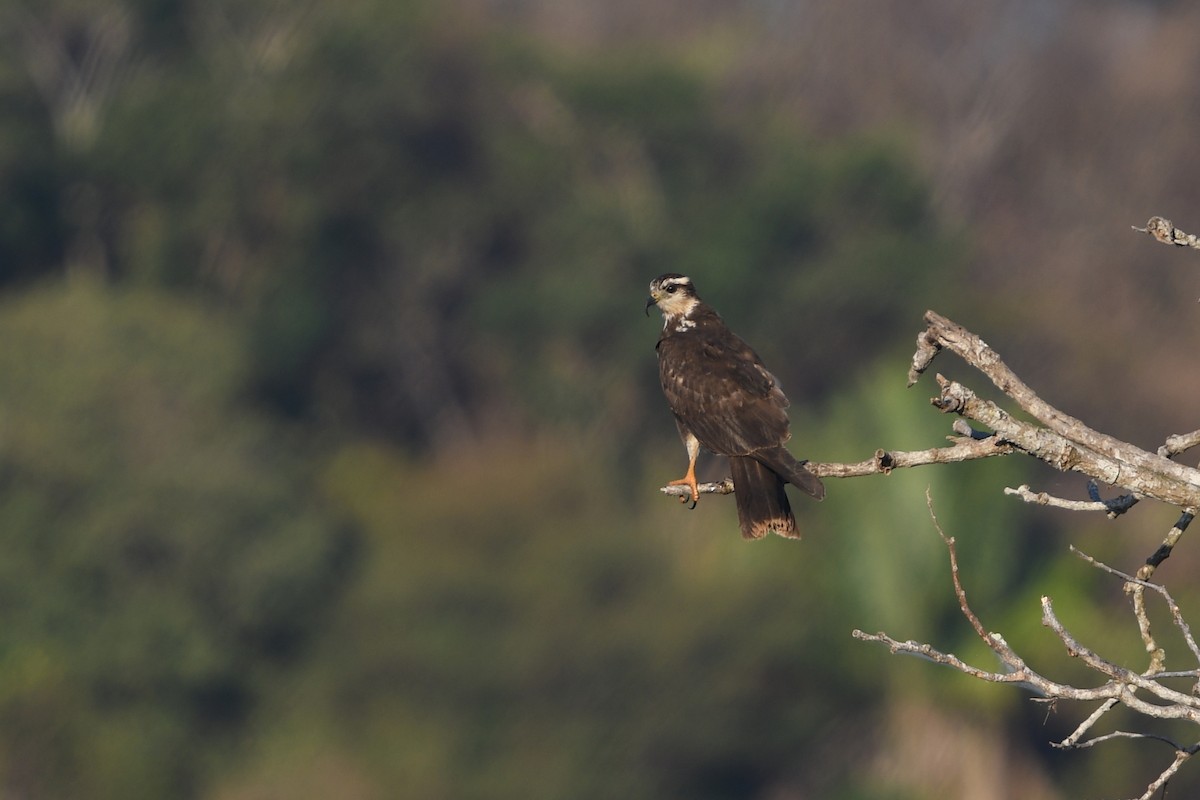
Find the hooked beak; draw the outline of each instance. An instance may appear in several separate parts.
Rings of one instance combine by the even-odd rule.
[[[656,304],[656,300],[652,295],[646,299],[645,312],[646,316],[648,316],[650,307]]]

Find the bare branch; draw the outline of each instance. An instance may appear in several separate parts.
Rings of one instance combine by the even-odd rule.
[[[1058,742],[1051,742],[1053,747],[1061,749],[1071,749],[1091,747],[1098,739],[1080,741],[1097,721],[1120,702],[1117,698],[1110,698],[1097,707],[1095,711],[1084,720],[1080,724],[1070,735]]]
[[[833,463],[807,462],[806,468],[819,477],[847,478],[878,474],[888,475],[894,469],[965,461],[1010,454],[1015,451],[1012,446],[993,437],[985,436],[980,438],[958,437],[946,437],[953,443],[949,446],[916,451],[888,451],[879,448],[870,459],[854,463]],[[698,490],[703,494],[732,494],[735,490],[732,479],[728,477],[719,482],[698,484]],[[677,485],[660,487],[660,492],[670,496],[683,497],[689,493],[688,487]]]
[[[1097,511],[1105,513],[1113,518],[1126,511],[1137,502],[1137,497],[1133,495],[1123,495],[1112,500],[1107,501],[1096,499],[1088,501],[1071,500],[1052,496],[1045,492],[1033,492],[1027,484],[1023,484],[1017,488],[1005,487],[1004,494],[1017,496],[1028,503],[1042,505],[1075,511]]]
[[[734,485],[731,477],[726,477],[722,481],[703,483],[698,484],[697,489],[702,494],[728,495],[734,493]],[[682,498],[690,496],[690,489],[683,485],[668,485],[659,488],[663,494]]]
[[[1099,687],[1083,688],[1056,682],[1030,667],[998,633],[988,631],[970,605],[959,573],[956,542],[940,528],[928,490],[926,500],[933,524],[948,551],[952,583],[961,614],[1004,666],[1000,672],[982,669],[923,642],[898,640],[885,633],[868,634],[856,629],[852,634],[858,640],[882,643],[893,653],[921,657],[983,681],[1021,685],[1040,695],[1039,701],[1054,703],[1063,699],[1098,704],[1077,726],[1073,732],[1053,746],[1063,749],[1082,749],[1119,738],[1151,739],[1164,742],[1176,750],[1176,758],[1150,783],[1141,798],[1152,798],[1199,748],[1200,744],[1185,746],[1169,738],[1151,733],[1119,731],[1086,738],[1102,718],[1119,705],[1145,717],[1159,719],[1178,719],[1200,725],[1200,695],[1178,691],[1162,683],[1169,678],[1198,678],[1200,669],[1171,672],[1164,671],[1165,655],[1153,636],[1144,601],[1146,589],[1162,595],[1195,660],[1200,665],[1200,651],[1177,604],[1164,587],[1116,570],[1072,548],[1073,552],[1092,565],[1123,580],[1132,597],[1134,611],[1150,661],[1147,670],[1141,674],[1106,659],[1077,640],[1056,615],[1049,597],[1041,597],[1043,624],[1053,631],[1069,654],[1106,679]]]
[[[884,632],[852,631],[857,640],[884,644],[891,653],[919,657],[983,681],[1021,686],[1052,703],[1066,699],[1095,705],[1058,748],[1084,748],[1123,737],[1161,740],[1177,750],[1175,760],[1150,783],[1142,797],[1149,800],[1200,747],[1200,743],[1186,747],[1158,734],[1118,731],[1088,738],[1099,721],[1119,705],[1148,718],[1181,720],[1200,725],[1200,648],[1176,601],[1165,588],[1148,580],[1159,563],[1168,558],[1200,507],[1200,471],[1170,459],[1200,443],[1200,430],[1174,435],[1153,453],[1095,430],[1044,401],[1010,369],[980,337],[931,310],[925,314],[926,328],[918,334],[909,375],[910,387],[944,349],[951,351],[984,375],[1031,419],[1013,414],[959,382],[935,375],[940,392],[930,403],[943,412],[957,415],[949,445],[916,451],[876,450],[871,458],[851,463],[809,462],[807,468],[821,478],[889,474],[893,469],[972,460],[1023,452],[1063,472],[1077,472],[1089,476],[1086,501],[1057,497],[1022,486],[1004,491],[1032,503],[1076,511],[1098,511],[1117,518],[1146,497],[1178,507],[1182,514],[1159,548],[1134,575],[1123,573],[1080,553],[1089,563],[1123,580],[1149,663],[1141,673],[1109,660],[1079,641],[1057,617],[1050,597],[1041,597],[1042,623],[1058,637],[1067,653],[1104,678],[1099,686],[1083,687],[1060,683],[1029,666],[1000,633],[989,631],[971,607],[960,575],[956,541],[940,528],[928,490],[925,497],[933,525],[948,551],[952,584],[961,614],[1002,665],[999,669],[982,669],[928,643],[897,639]],[[1152,628],[1146,600],[1147,590],[1162,596],[1197,668],[1166,671],[1166,654]],[[1200,248],[1200,241],[1156,217],[1148,231],[1160,240]],[[727,494],[735,489],[730,479],[700,486],[701,492]],[[1197,684],[1193,693],[1181,692],[1165,682],[1189,678]],[[1111,500],[1102,498],[1098,481],[1124,490]],[[683,487],[663,487],[662,492],[682,497],[688,491]]]
[[[1159,216],[1152,216],[1143,228],[1132,226],[1135,231],[1143,232],[1148,234],[1161,243],[1179,246],[1183,246],[1200,249],[1200,238],[1193,234],[1189,234],[1175,227],[1171,221]]]
[[[1110,677],[1107,682],[1095,688],[1085,689],[1058,683],[1029,668],[998,634],[987,633],[967,603],[965,593],[954,569],[957,560],[953,549],[953,540],[939,531],[950,552],[956,592],[959,597],[960,609],[1009,670],[1001,673],[980,669],[924,643],[897,640],[884,633],[868,634],[856,629],[852,635],[858,640],[884,643],[893,654],[914,655],[952,668],[964,674],[989,682],[1021,684],[1052,700],[1103,701],[1068,737],[1053,745],[1063,749],[1080,749],[1117,738],[1143,738],[1164,741],[1177,750],[1176,758],[1147,788],[1141,798],[1151,798],[1200,747],[1196,744],[1186,748],[1167,738],[1157,735],[1118,731],[1087,740],[1083,738],[1102,717],[1119,704],[1145,716],[1164,719],[1184,719],[1194,723],[1200,722],[1200,699],[1169,689],[1148,676],[1142,676],[1104,659],[1078,642],[1059,621],[1048,598],[1042,597],[1043,622],[1055,632],[1063,642],[1069,654],[1082,660],[1091,668]],[[1145,702],[1134,693],[1141,688],[1166,702],[1162,704]]]
[[[956,381],[950,381],[939,375],[938,380],[942,390],[940,397],[933,400],[934,405],[945,412],[960,414],[992,429],[1000,439],[1064,472],[1076,471],[1108,484],[1121,486],[1131,491],[1186,509],[1200,505],[1200,471],[1179,465],[1122,442],[1104,452],[1087,445],[1086,427],[1081,424],[1077,430],[1065,425],[1072,435],[1068,436],[1054,430],[1017,419],[994,403],[980,398],[971,390]],[[1147,459],[1154,459],[1153,465],[1147,465]]]
[[[1094,651],[1078,642],[1055,615],[1050,598],[1043,596],[1041,600],[1043,611],[1043,624],[1055,632],[1066,648],[1069,655],[1078,658],[1091,669],[1110,678],[1110,685],[1120,686],[1121,690],[1117,696],[1124,705],[1147,716],[1163,719],[1184,719],[1194,723],[1200,723],[1200,698],[1166,687],[1149,677],[1140,674],[1102,658]],[[1167,703],[1162,705],[1150,704],[1134,695],[1133,689],[1145,690]]]
[[[1086,749],[1103,742],[1119,738],[1140,739],[1145,739],[1159,741],[1167,744],[1177,751],[1182,751],[1188,748],[1165,736],[1151,733],[1130,732],[1117,730],[1082,742],[1071,747],[1075,749]],[[1058,748],[1067,749],[1061,742],[1052,745]]]
[[[994,650],[996,646],[996,638],[986,630],[975,613],[969,607],[965,590],[961,584],[955,539],[946,535],[942,529],[933,508],[931,492],[928,487],[925,493],[927,509],[935,529],[947,549],[950,562],[952,582],[961,612],[980,638]],[[1006,649],[1004,653],[997,653],[1003,658],[1012,652]]]
[[[963,617],[1000,662],[1000,669],[982,669],[925,642],[899,640],[884,632],[871,634],[855,629],[855,639],[886,645],[891,653],[914,656],[943,665],[980,680],[1022,686],[1049,702],[1068,700],[1095,705],[1072,733],[1055,745],[1064,749],[1088,747],[1118,738],[1151,738],[1169,743],[1178,752],[1174,761],[1149,785],[1143,798],[1150,798],[1200,749],[1200,744],[1186,747],[1156,734],[1119,731],[1087,739],[1099,721],[1119,705],[1148,718],[1181,720],[1200,725],[1200,648],[1175,599],[1161,586],[1148,581],[1158,564],[1168,558],[1200,507],[1200,471],[1170,459],[1200,443],[1200,430],[1172,436],[1154,453],[1097,431],[1046,402],[1014,374],[982,339],[932,310],[925,315],[926,328],[918,334],[908,379],[911,386],[943,350],[951,351],[988,378],[1029,417],[1016,415],[957,381],[936,374],[939,393],[930,403],[943,412],[957,415],[949,445],[916,451],[876,450],[872,457],[855,463],[809,462],[807,468],[821,478],[888,474],[894,469],[1025,453],[1060,471],[1088,475],[1087,500],[1076,500],[1033,491],[1026,485],[1004,491],[1028,502],[1076,511],[1098,511],[1116,518],[1147,497],[1179,508],[1182,514],[1159,548],[1134,575],[1123,573],[1080,553],[1087,562],[1123,580],[1149,663],[1141,673],[1109,660],[1079,641],[1057,617],[1050,597],[1041,597],[1042,623],[1058,637],[1068,654],[1105,679],[1099,686],[1083,687],[1060,683],[1031,668],[999,633],[989,631],[971,607],[960,575],[956,541],[942,531],[927,491],[926,499],[933,524],[948,551],[953,589]],[[1166,654],[1153,630],[1147,607],[1147,590],[1162,596],[1197,668],[1166,671]],[[700,486],[703,493],[728,494],[735,490],[731,479]],[[1166,684],[1170,680],[1191,679],[1197,687],[1189,694]],[[1097,482],[1121,488],[1119,496],[1105,500]],[[1171,237],[1187,237],[1162,220],[1156,238],[1166,230]],[[663,487],[663,493],[684,497],[685,487]],[[1196,237],[1172,243],[1196,246]]]
[[[857,477],[875,474],[889,474],[893,469],[965,461],[1004,455],[1015,452],[1012,446],[993,437],[982,438],[948,437],[952,446],[915,451],[889,451],[882,449],[876,450],[872,458],[860,462],[847,464],[837,463],[809,462],[807,468],[819,477]]]
[[[1146,791],[1137,800],[1152,800],[1153,796],[1161,789],[1165,787],[1168,782],[1185,762],[1197,751],[1197,745],[1178,750],[1174,761],[1160,774],[1158,778],[1149,784]]]
[[[1153,634],[1145,603],[1145,586],[1137,583],[1126,583],[1125,588],[1131,598],[1133,610],[1145,651],[1151,659],[1144,674],[1158,676],[1164,671],[1166,655],[1165,650],[1159,646]]]
[[[1028,683],[1027,677],[1023,674],[1010,672],[1002,673],[988,671],[974,667],[952,654],[944,653],[929,645],[911,640],[899,641],[882,632],[870,634],[856,628],[852,633],[853,638],[863,641],[876,642],[886,645],[891,653],[916,656],[942,665],[949,666],[958,671],[979,679],[997,683]]]
[[[1013,651],[999,634],[988,632],[969,605],[965,590],[960,581],[955,540],[944,533],[933,509],[931,493],[926,489],[926,502],[934,527],[947,549],[950,561],[952,580],[960,610],[978,636],[993,650],[1007,669],[1004,673],[991,672],[973,667],[952,654],[943,653],[929,645],[912,641],[900,642],[881,632],[877,634],[867,634],[860,630],[853,631],[853,637],[865,641],[873,641],[886,644],[891,652],[919,656],[950,667],[977,678],[993,682],[1029,684],[1031,676],[1041,678],[1028,670],[1023,660]]]
[[[1200,441],[1200,432],[1172,437],[1158,453],[1151,453],[1092,429],[1042,400],[1004,364],[996,352],[975,334],[930,310],[925,316],[927,327],[918,335],[909,376],[910,386],[942,350],[952,351],[981,372],[1038,422],[1020,419],[956,381],[936,375],[941,393],[930,402],[944,412],[958,414],[950,446],[914,451],[891,451],[880,447],[869,459],[853,463],[811,462],[807,467],[819,477],[847,478],[890,473],[893,469],[980,459],[1022,451],[1061,471],[1077,471],[1097,481],[1127,489],[1123,496],[1103,502],[1094,486],[1090,489],[1092,504],[1034,493],[1025,486],[1013,492],[1027,501],[1075,510],[1102,511],[1114,517],[1130,509],[1142,496],[1155,499],[1194,514],[1200,506],[1200,471],[1172,461],[1166,455],[1177,453]],[[727,494],[735,490],[730,480],[701,486],[701,493]],[[684,488],[662,487],[662,493],[683,497]],[[963,421],[968,419],[986,428],[986,432],[973,429]]]
[[[1146,560],[1146,564],[1139,569],[1138,576],[1143,579],[1148,579],[1159,565],[1170,556],[1179,540],[1196,515],[1190,511],[1185,511],[1166,536],[1161,546]]]
[[[1158,449],[1158,455],[1169,458],[1185,451],[1200,444],[1200,429],[1189,433],[1172,435],[1167,438],[1165,444]]]
[[[1063,439],[1097,454],[1116,467],[1118,480],[1110,480],[1100,475],[1092,476],[1122,486],[1121,473],[1131,471],[1131,467],[1163,475],[1192,488],[1193,502],[1200,500],[1200,471],[1178,464],[1091,429],[1079,420],[1055,408],[1041,399],[1005,365],[996,352],[977,336],[956,323],[932,311],[928,311],[924,317],[928,325],[924,338],[935,341],[944,349],[949,349],[989,378],[995,386],[1018,403],[1020,407]],[[984,424],[988,424],[985,420],[963,414]],[[944,397],[946,393],[945,380],[941,380]]]
[[[1200,664],[1200,647],[1193,636],[1189,625],[1185,620],[1178,604],[1165,586],[1151,582],[1140,575],[1130,575],[1105,564],[1071,546],[1070,551],[1090,564],[1101,570],[1120,578],[1128,585],[1137,585],[1155,592],[1162,596],[1167,605],[1176,626],[1180,631],[1195,660]],[[1159,677],[1191,677],[1196,670],[1173,674],[1164,673]]]

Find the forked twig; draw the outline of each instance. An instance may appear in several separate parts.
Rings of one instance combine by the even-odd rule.
[[[1082,553],[1074,552],[1093,566],[1122,579],[1148,660],[1141,673],[1112,662],[1078,640],[1057,617],[1050,597],[1041,597],[1042,623],[1057,635],[1067,653],[1105,679],[1100,685],[1086,688],[1057,682],[1030,667],[999,633],[988,631],[970,605],[960,575],[955,538],[947,536],[939,525],[928,490],[925,497],[933,524],[948,551],[953,588],[961,614],[1001,663],[1001,670],[982,669],[924,642],[898,640],[883,632],[871,634],[855,629],[854,638],[884,644],[891,653],[915,656],[989,682],[1021,685],[1036,694],[1039,702],[1067,700],[1096,704],[1073,731],[1053,746],[1079,750],[1124,737],[1163,741],[1176,751],[1173,761],[1148,785],[1139,800],[1151,800],[1200,748],[1200,743],[1187,745],[1157,734],[1121,730],[1092,736],[1096,724],[1119,705],[1147,718],[1184,720],[1200,726],[1200,648],[1176,601],[1164,587],[1148,580],[1169,556],[1200,509],[1200,470],[1170,459],[1200,444],[1200,430],[1170,436],[1154,453],[1095,430],[1040,399],[979,336],[931,310],[925,314],[926,327],[918,334],[909,372],[909,386],[913,385],[942,351],[949,350],[985,376],[1028,417],[1019,417],[955,380],[936,374],[939,393],[930,403],[943,412],[957,416],[949,446],[909,452],[878,449],[871,458],[851,464],[811,462],[807,467],[819,477],[855,477],[890,473],[895,469],[1024,453],[1062,471],[1088,475],[1087,500],[1056,497],[1024,485],[1004,491],[1031,503],[1075,511],[1101,512],[1115,519],[1146,498],[1179,508],[1180,516],[1159,547],[1133,575],[1116,570]],[[1166,653],[1154,633],[1147,608],[1147,594],[1161,596],[1196,665],[1190,669],[1166,671]],[[1140,230],[1167,244],[1200,249],[1200,237],[1183,232],[1163,217],[1154,217]],[[727,494],[735,490],[731,480],[701,485],[701,492]],[[1178,691],[1164,682],[1184,677],[1195,682],[1191,693]],[[1101,497],[1099,483],[1119,488],[1121,494],[1107,501]],[[681,495],[688,491],[682,487],[663,487],[664,494]]]
[[[1071,550],[1091,565],[1123,580],[1132,594],[1134,611],[1150,660],[1147,670],[1138,673],[1107,659],[1079,641],[1058,618],[1049,597],[1041,597],[1043,624],[1057,635],[1069,656],[1076,658],[1106,679],[1099,687],[1083,688],[1060,683],[1031,668],[1000,634],[988,631],[971,607],[959,573],[956,543],[940,527],[927,489],[926,500],[934,526],[949,554],[951,578],[960,611],[971,627],[1003,664],[1003,672],[982,670],[927,643],[897,640],[885,633],[868,634],[856,629],[852,635],[859,640],[883,643],[893,653],[917,656],[952,668],[967,675],[992,682],[1020,684],[1040,695],[1039,701],[1073,700],[1098,704],[1069,735],[1053,745],[1062,749],[1082,749],[1119,738],[1140,738],[1165,742],[1175,750],[1175,758],[1147,787],[1139,800],[1148,800],[1167,783],[1190,757],[1200,750],[1200,744],[1186,746],[1159,734],[1119,731],[1087,738],[1098,722],[1119,705],[1144,716],[1159,719],[1181,719],[1200,725],[1200,697],[1171,688],[1162,682],[1169,678],[1200,677],[1200,649],[1176,601],[1164,587],[1117,570],[1076,550]],[[1164,671],[1165,654],[1153,635],[1143,599],[1146,589],[1162,596],[1198,668],[1174,673]]]

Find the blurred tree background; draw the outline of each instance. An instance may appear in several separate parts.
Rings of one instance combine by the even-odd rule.
[[[1037,596],[1051,593],[1069,626],[1112,656],[1138,663],[1137,629],[1113,630],[1120,588],[1063,555],[1069,541],[1127,568],[1152,551],[1170,513],[1141,507],[1118,525],[1024,508],[999,491],[1029,478],[1076,496],[1083,487],[1013,459],[832,484],[825,504],[797,504],[807,541],[741,542],[731,501],[711,497],[690,513],[656,493],[686,460],[657,385],[653,348],[661,323],[640,313],[650,277],[684,271],[773,368],[792,399],[796,454],[830,461],[937,444],[949,427],[903,379],[922,310],[934,307],[979,331],[1050,401],[1146,448],[1194,426],[1194,262],[1127,234],[1128,224],[1198,208],[1193,143],[1200,110],[1200,54],[1183,33],[1200,20],[1187,4],[924,0],[899,7],[664,0],[349,0],[3,0],[0,4],[0,341],[0,792],[22,798],[841,798],[848,800],[1051,798],[1140,790],[1164,754],[1143,744],[1064,755],[1044,746],[1074,726],[1009,689],[986,686],[852,642],[851,628],[881,629],[979,655],[955,608],[943,551],[924,508],[927,485],[946,531],[959,537],[965,581],[984,620],[1029,654],[1059,660],[1059,644],[1038,627]],[[1183,551],[1159,572],[1168,583],[1198,564]],[[1200,599],[1190,586],[1174,585],[1186,609]]]

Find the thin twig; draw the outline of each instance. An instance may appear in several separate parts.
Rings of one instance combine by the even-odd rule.
[[[1028,503],[1043,505],[1073,511],[1096,511],[1104,513],[1113,519],[1123,513],[1136,504],[1138,498],[1134,495],[1122,495],[1109,501],[1101,500],[1080,501],[1056,497],[1045,492],[1034,492],[1026,483],[1016,488],[1005,487],[1004,494],[1017,496]]]
[[[1130,732],[1118,730],[1084,741],[1072,746],[1073,749],[1084,749],[1092,747],[1099,743],[1119,738],[1143,739],[1159,741],[1167,744],[1177,751],[1184,751],[1189,749],[1166,736],[1150,733]],[[1055,747],[1062,747],[1059,742]]]
[[[735,490],[732,478],[726,477],[722,481],[697,484],[698,493],[722,495],[732,494]],[[690,495],[690,489],[683,485],[668,485],[660,487],[659,491],[668,496],[683,497]]]
[[[1106,700],[1085,719],[1079,725],[1072,733],[1060,741],[1051,743],[1053,747],[1061,749],[1077,749],[1091,746],[1096,740],[1080,741],[1083,737],[1099,719],[1119,703],[1119,698],[1112,697]]]
[[[992,648],[995,641],[992,634],[985,629],[978,617],[969,606],[965,590],[961,584],[955,539],[946,535],[940,525],[933,507],[931,491],[927,486],[925,494],[927,509],[935,529],[947,549],[950,563],[952,581],[955,593],[961,612],[980,638]]]
[[[1137,495],[1132,493],[1124,494],[1105,501],[1101,496],[1097,482],[1092,478],[1087,484],[1088,497],[1093,501],[1103,503],[1108,511],[1109,518],[1114,519],[1135,506],[1141,498]]]
[[[1184,511],[1173,527],[1168,532],[1159,548],[1147,559],[1145,564],[1138,570],[1138,577],[1144,580],[1152,576],[1157,567],[1170,556],[1178,542],[1194,518],[1194,514],[1189,511]]]
[[[1171,777],[1175,775],[1183,764],[1196,752],[1197,748],[1194,744],[1192,747],[1178,750],[1174,761],[1152,782],[1148,786],[1146,791],[1137,800],[1151,800],[1158,791],[1166,786]]]
[[[936,662],[981,680],[1026,686],[1050,702],[1073,700],[1098,704],[1071,734],[1055,745],[1064,748],[1082,748],[1119,738],[1143,738],[1163,741],[1176,749],[1176,758],[1146,788],[1141,800],[1150,800],[1199,748],[1200,744],[1187,747],[1158,734],[1118,731],[1087,739],[1099,721],[1119,705],[1151,719],[1179,719],[1200,725],[1200,669],[1165,671],[1166,655],[1152,628],[1146,604],[1147,589],[1162,596],[1196,664],[1200,665],[1200,649],[1177,603],[1164,587],[1147,580],[1169,555],[1200,508],[1200,471],[1169,459],[1200,444],[1200,431],[1171,436],[1155,454],[1092,429],[1040,399],[983,340],[939,314],[926,313],[927,328],[918,335],[909,376],[911,386],[943,350],[950,350],[990,379],[999,390],[1013,400],[1033,421],[1019,418],[960,383],[936,375],[940,393],[930,402],[944,412],[959,415],[954,431],[963,437],[953,445],[972,459],[978,442],[1030,454],[1062,472],[1076,471],[1090,477],[1087,502],[1033,492],[1028,485],[1004,490],[1029,502],[1080,511],[1099,511],[1115,518],[1147,497],[1178,507],[1182,514],[1155,553],[1134,576],[1115,570],[1080,553],[1088,562],[1121,578],[1131,598],[1131,606],[1149,662],[1141,674],[1106,659],[1076,639],[1057,616],[1049,596],[1041,599],[1043,624],[1055,633],[1069,654],[1106,679],[1101,685],[1089,688],[1060,684],[1031,669],[999,634],[989,632],[969,605],[959,572],[956,542],[939,527],[928,491],[926,497],[932,521],[949,554],[952,581],[961,614],[1002,663],[1000,672],[981,669],[923,642],[899,641],[885,633],[869,634],[855,629],[855,638],[885,644],[892,653],[912,655]],[[1177,230],[1167,220],[1152,219],[1147,231],[1161,241],[1200,249],[1200,239]],[[874,459],[842,475],[878,472],[908,464],[888,463],[881,469],[882,449]],[[1164,682],[1182,677],[1196,681],[1192,693],[1179,692]],[[1122,494],[1110,500],[1102,499],[1097,482],[1121,488]],[[835,465],[813,465],[818,475],[836,475]],[[976,431],[961,421],[970,420],[987,430]]]
[[[1105,452],[1085,444],[1086,435],[1083,428],[1076,430],[1069,427],[1070,437],[1052,429],[1018,419],[993,402],[979,397],[973,391],[957,381],[952,381],[937,375],[942,394],[931,401],[941,411],[962,415],[995,431],[997,439],[1008,443],[1062,472],[1079,472],[1106,484],[1120,486],[1132,492],[1189,510],[1200,505],[1200,472],[1141,450],[1128,443],[1121,443]]]
[[[981,438],[964,437],[947,437],[952,444],[946,447],[939,447],[916,451],[890,451],[878,448],[871,458],[856,463],[816,462],[807,462],[805,467],[820,478],[846,478],[880,474],[887,475],[895,469],[937,464],[952,463],[1005,455],[1015,452],[1012,446],[984,434]],[[700,494],[731,494],[736,490],[731,477],[718,482],[698,484]],[[683,485],[660,486],[660,492],[670,496],[683,497],[691,491]]]
[[[927,644],[917,642],[913,640],[899,641],[882,632],[871,634],[855,628],[852,632],[852,637],[861,641],[883,643],[892,654],[901,654],[915,656],[950,667],[960,672],[982,680],[998,683],[1028,683],[1026,676],[1012,672],[998,673],[977,668],[963,661],[953,654],[943,652]]]
[[[1144,227],[1132,226],[1135,231],[1147,233],[1161,243],[1200,249],[1200,238],[1193,234],[1189,234],[1175,227],[1171,221],[1159,216],[1152,216]]]
[[[916,451],[890,451],[878,448],[870,459],[854,463],[837,463],[809,462],[806,467],[819,477],[847,478],[876,474],[889,474],[894,469],[965,461],[1004,455],[1014,452],[1012,446],[992,438],[947,437],[953,443],[947,447],[939,447]]]
[[[1134,615],[1145,650],[1150,658],[1149,664],[1143,674],[1149,676],[1156,676],[1164,670],[1166,655],[1165,651],[1157,642],[1153,634],[1145,602],[1145,586],[1135,583],[1125,583],[1126,589],[1131,598],[1131,602]]]
[[[1043,611],[1043,624],[1051,629],[1062,641],[1069,655],[1078,658],[1091,669],[1110,678],[1110,684],[1119,687],[1118,697],[1125,706],[1144,715],[1162,719],[1183,719],[1195,723],[1200,723],[1200,699],[1159,684],[1151,677],[1147,677],[1105,659],[1078,641],[1063,625],[1054,612],[1050,598],[1043,596],[1041,600]],[[1162,700],[1166,704],[1151,704],[1134,695],[1133,689],[1144,690]]]
[[[1176,434],[1168,436],[1163,446],[1158,449],[1158,454],[1168,458],[1183,452],[1200,444],[1200,429],[1186,434]]]
[[[941,394],[931,402],[942,411],[959,415],[950,446],[917,451],[893,451],[881,448],[870,458],[855,463],[811,462],[806,466],[817,476],[846,478],[889,473],[894,469],[971,460],[1024,452],[1063,472],[1076,471],[1098,481],[1128,490],[1122,497],[1098,502],[1098,492],[1092,491],[1095,505],[1038,495],[1025,500],[1081,510],[1101,510],[1113,516],[1124,512],[1142,497],[1155,499],[1193,513],[1200,508],[1200,471],[1087,428],[1082,422],[1044,402],[1020,380],[982,339],[948,319],[929,310],[925,316],[927,326],[918,336],[909,376],[911,386],[942,350],[949,349],[984,374],[998,387],[1041,424],[1018,419],[992,401],[984,399],[962,384],[936,375]],[[736,489],[729,480],[700,486],[701,493],[726,495]],[[676,497],[687,494],[682,487],[663,487],[662,492]],[[1168,447],[1184,447],[1191,439],[1187,436],[1169,441]],[[967,418],[986,428],[981,432],[964,423]]]
[[[1103,476],[1093,475],[1107,483],[1122,485],[1120,473],[1132,467],[1165,476],[1192,486],[1194,496],[1200,499],[1200,471],[1178,464],[1092,429],[1079,420],[1045,402],[1009,368],[986,342],[960,325],[933,311],[927,311],[925,315],[927,327],[922,339],[935,341],[937,349],[924,348],[921,353],[930,353],[929,360],[941,349],[949,349],[987,377],[999,389],[1014,400],[1026,412],[1045,425],[1048,429],[1081,448],[1086,448],[1119,466],[1117,480],[1107,480]],[[914,354],[913,369],[909,375],[910,386],[915,380],[917,368],[928,369],[929,361]],[[972,416],[994,430],[995,426]]]
[[[1176,750],[1176,758],[1150,783],[1141,798],[1147,800],[1163,787],[1200,746],[1187,747],[1158,734],[1119,731],[1085,739],[1099,721],[1119,704],[1143,716],[1160,719],[1182,719],[1200,725],[1200,697],[1178,691],[1160,683],[1169,678],[1196,678],[1200,671],[1164,672],[1162,651],[1156,645],[1145,613],[1144,590],[1149,588],[1163,596],[1194,657],[1200,662],[1200,651],[1177,605],[1165,588],[1107,566],[1072,547],[1072,551],[1091,564],[1124,580],[1135,592],[1135,611],[1151,661],[1145,673],[1140,674],[1106,659],[1079,642],[1057,618],[1050,598],[1042,597],[1043,623],[1060,638],[1068,653],[1108,679],[1102,685],[1087,689],[1058,683],[1030,668],[999,634],[989,632],[970,606],[959,574],[956,542],[941,529],[933,508],[930,491],[925,494],[933,525],[949,553],[952,582],[960,610],[978,636],[992,649],[1005,669],[1000,672],[981,669],[923,642],[897,640],[885,633],[868,634],[856,629],[852,635],[857,639],[885,644],[893,654],[912,655],[950,667],[962,673],[985,681],[1025,686],[1051,703],[1063,699],[1099,703],[1071,734],[1053,745],[1063,749],[1081,749],[1118,738],[1143,738],[1166,742]]]
[[[1069,551],[1096,568],[1120,578],[1128,584],[1135,584],[1151,590],[1162,596],[1193,657],[1200,665],[1200,648],[1191,631],[1190,626],[1184,618],[1180,607],[1166,587],[1141,577],[1129,574],[1108,565],[1079,550],[1072,545]],[[1158,677],[1179,677],[1190,676],[1193,671],[1185,671],[1179,674],[1164,673]]]
[[[1071,552],[1098,568],[1125,580],[1124,587],[1125,592],[1130,595],[1134,616],[1145,650],[1150,657],[1150,662],[1143,675],[1156,677],[1164,671],[1165,652],[1157,643],[1154,637],[1145,604],[1145,590],[1151,586],[1146,580],[1127,575],[1100,562],[1071,545]]]

